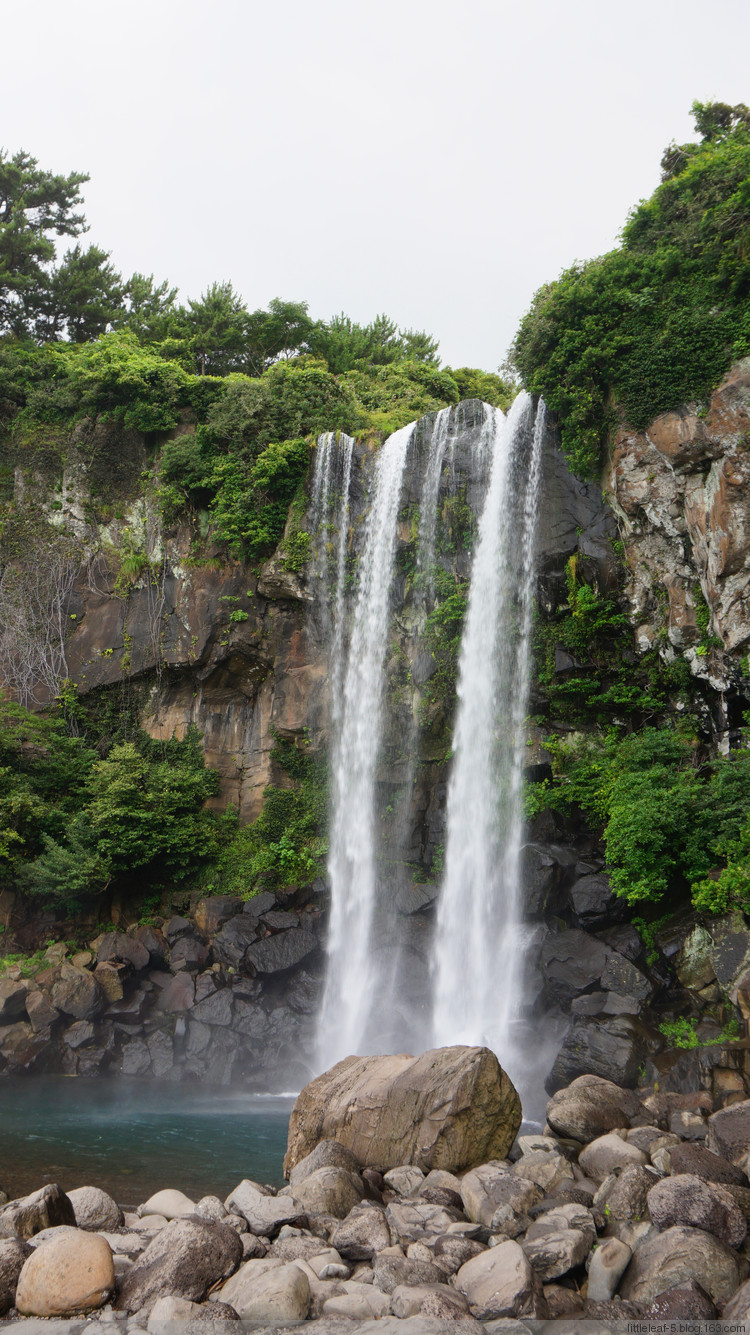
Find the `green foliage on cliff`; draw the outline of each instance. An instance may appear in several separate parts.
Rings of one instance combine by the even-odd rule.
[[[206,798],[217,792],[218,776],[206,768],[197,734],[192,733],[183,741],[155,742],[136,729],[132,740],[107,742],[106,712],[102,717],[102,729],[92,728],[93,713],[74,706],[65,718],[65,714],[36,715],[6,702],[0,713],[0,884],[20,884],[31,893],[67,908],[110,887],[128,892],[178,881],[217,850],[217,820],[203,808]],[[71,725],[85,735],[71,735]]]
[[[750,353],[750,115],[747,108],[695,103],[693,109],[701,142],[667,149],[663,161],[664,177],[653,195],[634,209],[623,230],[621,246],[603,257],[573,267],[539,291],[516,336],[515,358],[524,383],[532,392],[541,393],[560,421],[563,447],[574,469],[581,474],[595,473],[610,431],[620,416],[633,428],[641,428],[660,413],[703,398],[717,385],[733,359]]]
[[[235,829],[230,839],[220,851],[208,875],[212,887],[219,892],[249,895],[262,888],[273,888],[307,883],[321,872],[327,846],[325,835],[327,816],[327,770],[324,758],[277,738],[271,753],[272,758],[290,782],[290,786],[271,785],[265,789],[262,813],[254,822]]]
[[[545,744],[552,758],[554,781],[532,785],[529,795],[530,813],[551,809],[567,814],[579,812],[602,831],[612,889],[631,903],[662,900],[672,891],[690,886],[695,906],[718,913],[736,905],[750,911],[750,748],[700,764],[696,739],[687,731],[669,727],[648,727],[627,736],[614,727],[602,732],[546,738]]]

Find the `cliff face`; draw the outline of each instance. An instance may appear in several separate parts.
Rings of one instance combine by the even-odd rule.
[[[688,407],[659,416],[643,433],[618,432],[605,482],[608,496],[618,518],[628,569],[626,592],[639,646],[644,649],[659,643],[664,629],[668,647],[687,654],[693,674],[707,678],[720,692],[739,682],[741,664],[730,656],[746,650],[750,635],[750,358],[737,363],[711,397],[705,416]],[[714,644],[706,645],[706,630],[713,632]]]

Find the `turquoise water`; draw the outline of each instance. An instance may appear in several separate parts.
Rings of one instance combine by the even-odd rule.
[[[135,1206],[161,1187],[176,1187],[195,1200],[208,1193],[224,1198],[244,1176],[279,1186],[283,1181],[281,1169],[293,1096],[258,1096],[222,1088],[188,1087],[121,1079],[86,1080],[62,1077],[36,1077],[0,1082],[0,1187],[12,1198],[56,1181],[66,1190],[93,1184],[109,1192],[121,1205]]]

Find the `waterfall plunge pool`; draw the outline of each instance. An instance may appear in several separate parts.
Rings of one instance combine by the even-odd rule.
[[[124,1078],[87,1080],[58,1076],[0,1081],[0,1186],[11,1199],[55,1181],[66,1191],[85,1185],[95,1185],[110,1193],[119,1204],[133,1208],[162,1187],[175,1187],[196,1201],[208,1193],[224,1199],[243,1177],[283,1186],[282,1164],[294,1095],[258,1095],[224,1087],[186,1086]]]

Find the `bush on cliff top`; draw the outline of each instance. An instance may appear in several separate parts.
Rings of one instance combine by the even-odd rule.
[[[750,117],[747,108],[695,103],[692,110],[703,138],[697,143],[667,149],[663,159],[663,180],[650,199],[637,205],[623,229],[621,246],[602,257],[573,267],[538,292],[518,331],[514,354],[525,386],[543,397],[559,419],[564,450],[574,470],[583,475],[595,473],[610,431],[621,413],[630,427],[643,428],[658,414],[704,397],[717,385],[733,360],[750,352]]]

